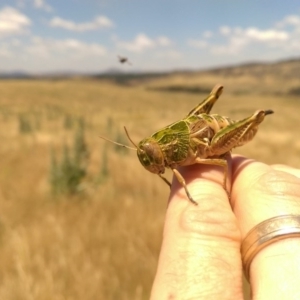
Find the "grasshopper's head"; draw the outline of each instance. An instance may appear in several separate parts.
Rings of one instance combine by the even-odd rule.
[[[141,141],[138,145],[137,150],[137,154],[140,161],[143,166],[149,171],[155,174],[163,174],[165,170],[164,156],[163,155],[161,148],[157,142],[152,138],[146,138]]]
[[[165,170],[165,166],[163,153],[159,145],[156,140],[152,138],[148,138],[144,139],[137,145],[132,141],[128,133],[126,128],[124,127],[126,134],[128,138],[135,148],[130,147],[126,145],[116,142],[101,136],[99,137],[101,138],[115,144],[132,150],[136,150],[139,159],[142,165],[149,171],[155,174],[163,174]]]

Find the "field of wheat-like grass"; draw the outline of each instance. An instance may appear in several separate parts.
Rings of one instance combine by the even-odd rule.
[[[0,299],[88,300],[97,299],[148,299],[155,272],[162,236],[163,221],[169,192],[167,187],[159,178],[144,170],[137,159],[135,151],[125,150],[100,139],[99,134],[129,145],[123,130],[125,124],[132,139],[137,142],[162,127],[183,117],[205,97],[205,93],[172,92],[161,88],[176,84],[186,85],[188,80],[180,78],[166,78],[160,80],[129,85],[118,85],[105,80],[84,79],[56,80],[2,80],[0,84]],[[212,111],[236,119],[244,118],[258,109],[273,109],[276,113],[266,119],[252,142],[234,151],[268,163],[285,163],[300,168],[300,142],[298,129],[300,105],[299,99],[286,96],[276,96],[265,93],[253,93],[247,88],[244,93],[236,93],[231,86],[225,91]],[[198,83],[205,89],[210,89],[223,78],[209,78]],[[76,171],[77,177],[58,177],[71,169]],[[227,80],[226,85],[238,84]],[[85,153],[78,158],[75,153]]]

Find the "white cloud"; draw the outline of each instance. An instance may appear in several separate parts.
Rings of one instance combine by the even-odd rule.
[[[210,53],[218,55],[223,55],[225,54],[234,55],[251,49],[256,50],[259,48],[266,50],[271,48],[285,49],[288,43],[293,39],[294,41],[299,40],[299,36],[296,38],[291,32],[279,28],[275,26],[273,28],[263,29],[255,27],[248,27],[244,28],[238,27],[221,26],[215,33],[212,33],[213,39],[189,39],[187,42],[189,46],[200,49],[207,49]],[[287,18],[280,24],[298,24],[298,18],[294,17]],[[294,47],[300,43],[292,43]],[[300,23],[300,17],[299,19],[299,25]]]
[[[262,42],[267,41],[265,42],[272,41],[284,41],[288,40],[289,36],[289,34],[285,31],[273,29],[263,30],[258,29],[258,28],[251,27],[249,28],[248,28],[242,32],[247,38],[251,40],[262,41]]]
[[[20,56],[21,51],[23,50],[22,48],[23,44],[21,43],[19,39],[15,38],[10,38],[6,39],[3,39],[0,44],[0,56],[14,59],[16,56]],[[6,61],[1,61],[1,66],[4,62]]]
[[[221,26],[219,29],[220,33],[225,36],[226,36],[230,35],[231,31],[231,28],[227,26]]]
[[[1,49],[0,47],[0,57],[10,57],[11,55],[10,51],[2,47]]]
[[[17,10],[11,7],[4,7],[0,12],[0,36],[3,36],[12,35],[24,33],[29,26],[31,25],[31,21],[28,17]]]
[[[10,53],[9,45],[6,43],[1,43],[0,50],[0,57],[11,57],[11,51]]]
[[[16,0],[16,6],[20,8],[24,8],[25,6],[25,0]]]
[[[34,0],[34,7],[39,8],[37,9],[42,9],[46,11],[51,12],[53,10],[51,6],[47,4],[45,0]]]
[[[226,45],[217,45],[212,48],[214,53],[218,54],[222,53],[235,54],[239,53],[245,49],[246,47],[250,47],[259,44],[264,47],[273,47],[271,46],[280,47],[289,39],[289,33],[285,31],[273,29],[262,30],[254,27],[250,27],[245,29],[237,28],[229,29],[230,34],[228,34],[228,39]]]
[[[287,26],[287,25],[300,26],[300,16],[294,15],[291,15],[287,16],[282,20],[276,24],[277,26],[277,27],[281,28]]]
[[[116,56],[109,52],[107,50],[104,46],[98,43],[89,43],[74,39],[69,38],[63,39],[46,38],[41,36],[33,36],[24,38],[22,37],[18,39],[12,38],[3,40],[0,44],[0,52],[1,70],[11,70],[15,69],[28,71],[31,72],[44,72],[69,71],[92,72],[96,72],[112,66],[111,63],[116,61]]]
[[[99,16],[94,19],[94,20],[90,22],[80,23],[76,23],[72,21],[63,19],[59,17],[54,17],[50,22],[50,26],[52,27],[56,27],[61,28],[72,31],[82,32],[105,28],[113,27],[114,25],[112,21],[108,18],[104,16]]]
[[[85,43],[76,39],[68,39],[60,40],[50,39],[46,39],[39,37],[33,37],[30,45],[26,48],[25,48],[28,53],[32,55],[32,54],[37,55],[41,57],[46,57],[60,55],[67,55],[71,57],[86,56],[102,56],[106,54],[106,49],[102,45],[94,43]]]
[[[155,42],[152,40],[147,36],[145,34],[141,33],[142,34],[138,34],[134,40],[130,42],[122,42],[122,41],[117,43],[119,47],[131,52],[142,52],[145,50],[156,47],[155,46]]]
[[[169,46],[172,44],[171,40],[168,38],[164,36],[161,36],[156,39],[157,44],[164,47]]]
[[[173,49],[169,50],[163,50],[155,53],[155,55],[156,57],[170,60],[174,60],[178,59],[182,57],[182,55],[179,51],[175,50],[171,50]]]
[[[161,47],[168,47],[172,45],[172,41],[167,37],[163,36],[160,36],[154,39],[149,38],[146,34],[142,33],[140,33],[131,41],[120,41],[115,36],[114,40],[119,48],[121,48],[131,52],[140,53],[150,49]]]
[[[207,39],[212,37],[213,36],[213,32],[208,30],[206,31],[204,31],[203,34],[203,38]]]
[[[188,45],[195,48],[202,49],[206,48],[209,45],[207,41],[202,39],[199,40],[195,39],[189,39],[188,41]]]

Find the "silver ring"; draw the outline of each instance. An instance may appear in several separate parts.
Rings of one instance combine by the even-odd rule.
[[[246,236],[242,243],[241,248],[241,253],[243,264],[244,272],[246,277],[249,282],[250,278],[250,266],[253,259],[257,254],[261,250],[273,243],[283,239],[294,237],[300,237],[300,215],[284,215],[280,216],[274,217],[264,221],[255,226]]]

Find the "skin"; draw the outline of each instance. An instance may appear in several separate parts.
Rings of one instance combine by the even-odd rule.
[[[284,165],[268,165],[240,156],[234,156],[229,162],[230,170],[229,183],[231,187],[231,197],[230,202],[222,186],[223,176],[222,168],[213,166],[195,165],[181,168],[180,172],[186,180],[189,189],[193,197],[200,205],[192,205],[186,198],[186,194],[177,180],[173,180],[172,189],[166,214],[163,241],[157,271],[151,294],[151,300],[178,299],[222,299],[239,300],[243,299],[243,275],[240,251],[241,242],[252,228],[259,223],[272,217],[285,214],[300,214],[300,170]],[[300,299],[300,289],[299,285],[300,275],[300,238],[289,238],[277,242],[261,250],[253,260],[250,269],[252,299],[278,299],[282,300]]]

